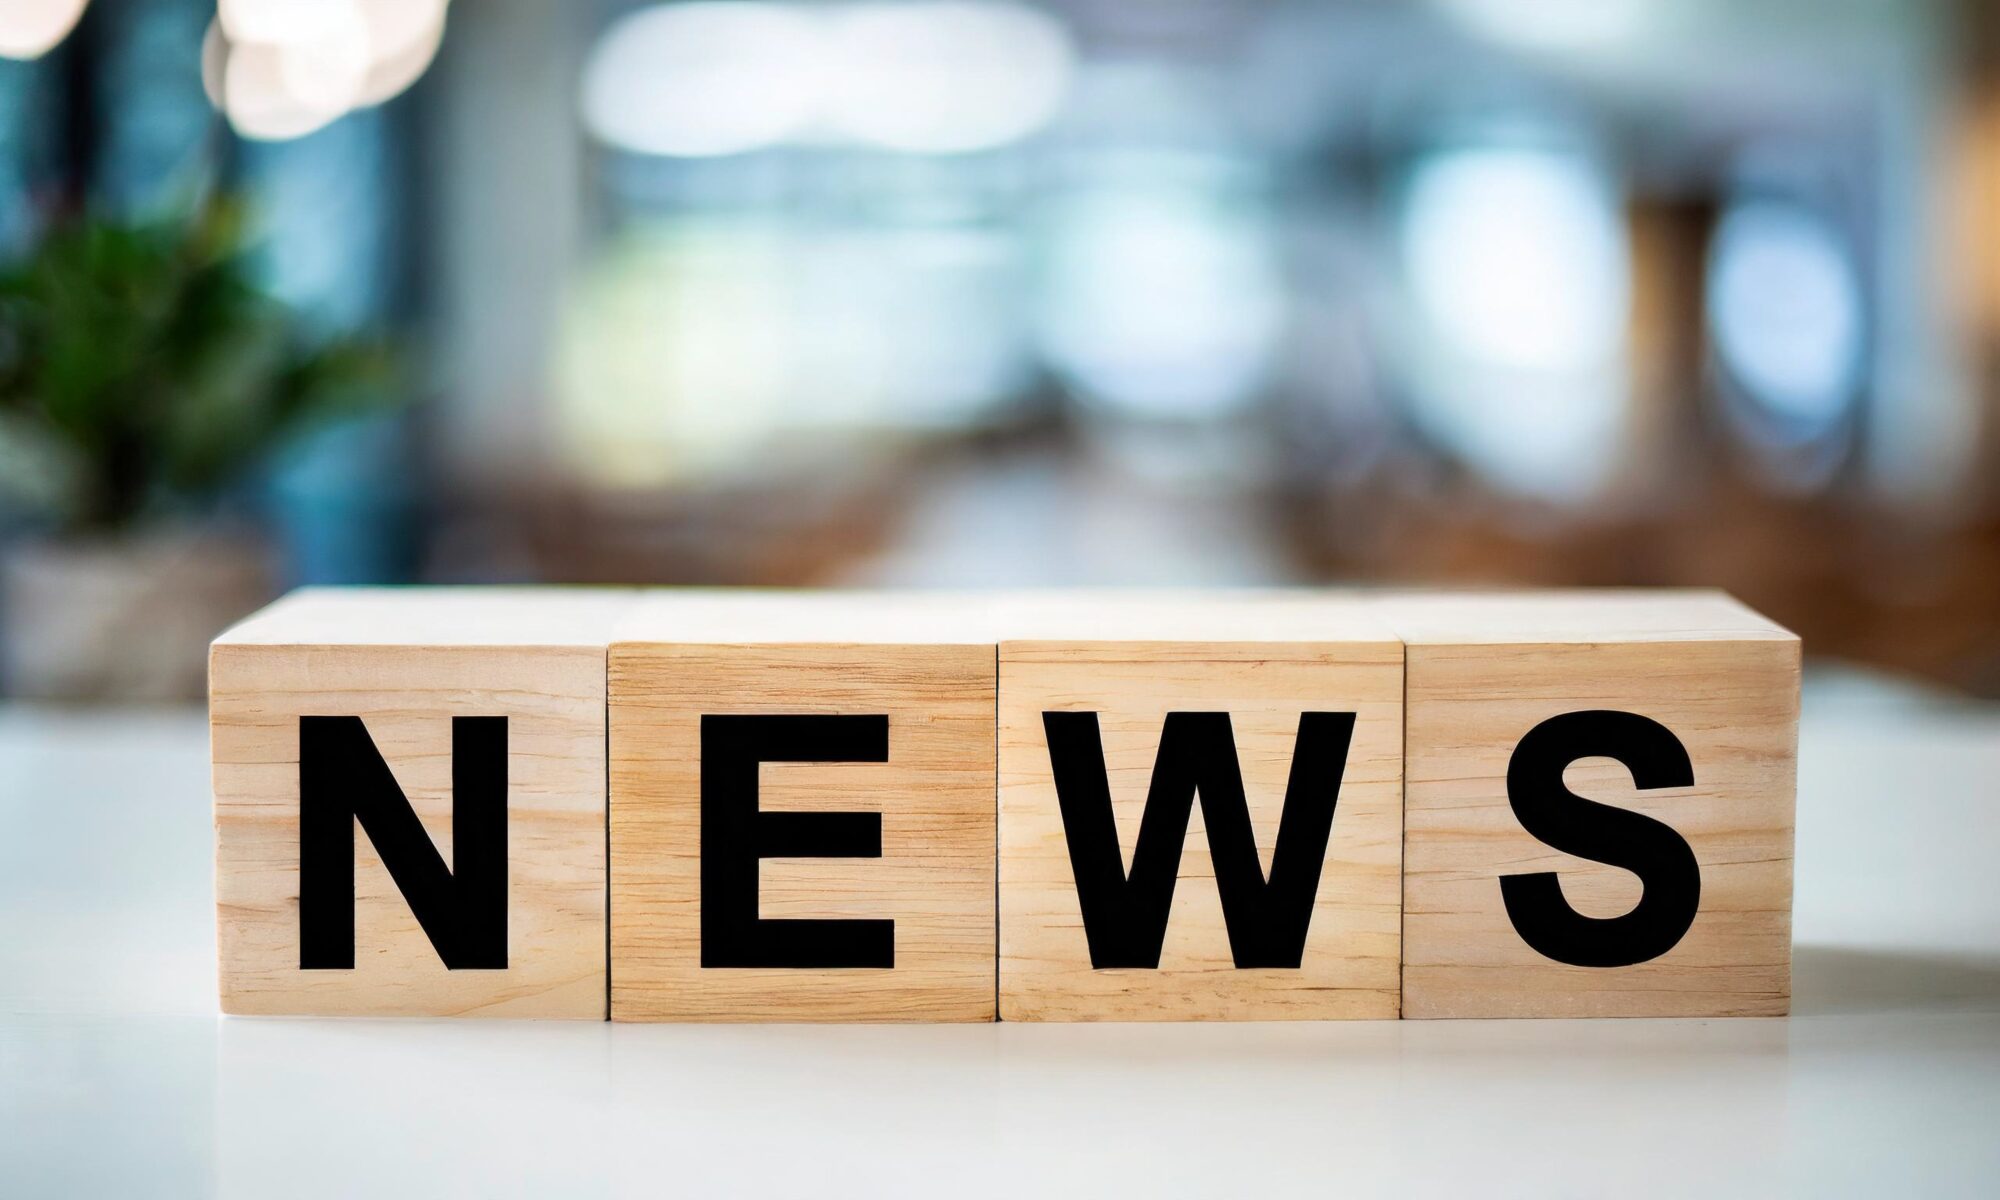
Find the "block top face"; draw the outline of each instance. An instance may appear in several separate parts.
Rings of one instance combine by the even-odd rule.
[[[615,625],[613,641],[627,643],[702,645],[834,644],[991,644],[983,597],[966,593],[914,591],[902,592],[826,589],[669,588],[646,590]]]
[[[1694,589],[1580,589],[1572,590],[1504,592],[1374,592],[1369,598],[1382,618],[1407,645],[1491,645],[1517,643],[1580,644],[1739,641],[1798,642],[1798,636],[1721,591]]]
[[[1390,647],[1400,642],[1393,629],[1370,602],[1350,594],[1296,590],[1223,589],[1193,591],[1100,589],[1096,590],[1000,593],[991,597],[989,617],[999,641],[1012,642],[1348,644],[1377,642]]]
[[[601,648],[608,643],[617,617],[629,609],[638,593],[620,589],[453,587],[371,587],[363,588],[307,588],[293,592],[227,630],[214,641],[216,647],[324,645],[465,647],[522,646]]]
[[[1398,643],[1395,633],[1365,600],[1327,593],[1244,590],[1191,591],[1103,590],[1007,592],[673,589],[646,592],[617,624],[615,641],[692,644],[992,644],[1007,642],[1178,643]]]

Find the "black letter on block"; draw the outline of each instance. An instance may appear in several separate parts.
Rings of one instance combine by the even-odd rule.
[[[1227,712],[1171,712],[1165,720],[1128,878],[1119,848],[1096,712],[1047,711],[1042,716],[1093,968],[1158,967],[1192,807],[1198,793],[1234,962],[1237,967],[1299,968],[1343,778],[1355,717],[1352,713],[1302,712],[1268,882],[1263,876]]]
[[[765,762],[888,762],[888,717],[884,715],[703,715],[701,722],[700,800],[701,804],[701,965],[706,968],[892,968],[894,964],[894,921],[887,919],[760,919],[758,882],[759,860],[773,857],[867,858],[881,856],[880,813],[759,812],[759,764]]]
[[[448,869],[358,716],[302,716],[299,728],[300,965],[302,969],[353,969],[355,961],[354,824],[359,823],[445,965],[451,970],[507,968],[507,717],[499,716],[452,718],[453,867]]]
[[[1511,807],[1527,832],[1556,850],[1628,870],[1639,876],[1644,891],[1631,912],[1612,918],[1593,918],[1577,913],[1565,900],[1555,871],[1501,876],[1502,897],[1513,926],[1530,947],[1548,958],[1577,966],[1621,968],[1665,955],[1684,936],[1696,916],[1700,897],[1700,868],[1688,842],[1667,825],[1651,817],[1577,797],[1563,783],[1565,768],[1581,758],[1608,757],[1628,767],[1639,790],[1693,786],[1692,764],[1682,743],[1664,726],[1638,713],[1589,709],[1544,720],[1520,740],[1509,763],[1507,785]]]

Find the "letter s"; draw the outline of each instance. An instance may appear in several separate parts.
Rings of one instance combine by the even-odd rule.
[[[1527,832],[1554,849],[1628,870],[1639,876],[1644,891],[1632,911],[1613,918],[1592,918],[1576,912],[1565,900],[1555,871],[1501,876],[1503,902],[1516,931],[1537,953],[1579,967],[1622,967],[1655,959],[1673,948],[1691,927],[1700,903],[1700,869],[1691,847],[1679,833],[1654,818],[1575,796],[1562,781],[1566,767],[1583,758],[1610,757],[1628,767],[1639,790],[1693,786],[1692,764],[1681,741],[1660,723],[1629,711],[1589,710],[1556,715],[1533,728],[1519,742],[1508,765],[1507,786],[1510,805]]]

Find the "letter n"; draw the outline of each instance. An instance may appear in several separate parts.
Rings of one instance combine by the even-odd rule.
[[[507,968],[507,718],[502,715],[452,718],[452,867],[447,867],[358,716],[302,716],[299,728],[299,923],[301,969],[352,969],[355,964],[354,827],[359,824],[444,964],[451,970]]]

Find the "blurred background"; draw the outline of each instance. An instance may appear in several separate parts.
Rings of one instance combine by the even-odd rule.
[[[2000,11],[1977,0],[1159,0],[649,3],[597,0],[0,0],[0,691],[36,698],[199,696],[206,638],[286,585],[401,581],[927,585],[1380,583],[1722,586],[1799,630],[1812,656],[2000,696]]]

